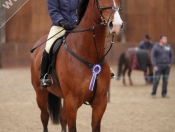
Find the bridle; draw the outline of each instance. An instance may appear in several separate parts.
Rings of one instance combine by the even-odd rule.
[[[103,25],[105,25],[109,22],[111,15],[115,12],[120,10],[121,8],[118,7],[114,5],[115,6],[110,6],[102,7],[99,5],[99,1],[98,0],[94,0],[95,3],[97,8],[100,15],[100,17],[102,21]],[[108,19],[106,20],[103,15],[102,12],[103,11],[108,9],[112,9],[113,10],[110,14]]]

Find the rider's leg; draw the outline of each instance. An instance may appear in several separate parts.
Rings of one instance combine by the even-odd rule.
[[[46,46],[45,49],[47,52],[48,54],[50,51],[50,49],[55,40],[59,38],[60,37],[61,37],[65,34],[65,30],[62,29],[64,28],[57,26],[52,26],[49,33],[48,37],[49,38],[47,39],[52,38],[46,42]],[[60,32],[59,34],[55,35],[56,33]],[[61,32],[59,31],[64,30]]]
[[[52,84],[52,83],[51,79],[47,79],[46,74],[48,69],[49,63],[49,55],[46,50],[44,50],[41,62],[40,71],[40,78],[41,88],[44,89],[48,87],[46,86],[51,86]]]
[[[41,87],[42,89],[44,88],[48,88],[46,87],[52,85],[52,83],[51,79],[48,79],[47,76],[45,76],[47,72],[49,64],[49,55],[50,49],[55,40],[64,35],[65,34],[65,30],[62,29],[64,28],[57,26],[52,26],[49,33],[48,38],[48,39],[51,38],[51,39],[46,42],[46,46],[44,51],[43,54],[41,62],[41,66],[40,69],[41,69],[40,73],[41,71],[40,76]],[[60,32],[60,33],[55,36],[54,35],[57,33]],[[59,31],[64,30],[61,32]],[[54,36],[53,38],[50,37]]]

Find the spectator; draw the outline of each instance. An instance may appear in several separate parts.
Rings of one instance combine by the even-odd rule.
[[[149,34],[145,35],[145,40],[141,41],[139,45],[139,49],[146,50],[151,50],[153,47],[153,42],[152,44],[151,39],[149,35],[147,35]],[[144,70],[144,77],[146,82],[150,82],[148,81],[152,82],[152,78],[150,78],[151,75],[148,76],[147,73],[147,68],[145,72]]]
[[[139,49],[151,50],[153,47],[153,42],[152,44],[151,39],[149,35],[146,35],[145,38],[145,40],[141,41],[139,45]]]
[[[160,37],[160,42],[155,45],[152,50],[151,57],[151,61],[154,68],[155,74],[154,78],[153,87],[152,96],[154,97],[156,94],[157,89],[158,85],[161,75],[163,75],[163,79],[162,92],[162,97],[167,97],[167,91],[168,79],[170,71],[171,65],[172,65],[174,60],[174,56],[173,51],[171,47],[167,42],[168,42],[167,37],[164,35]]]

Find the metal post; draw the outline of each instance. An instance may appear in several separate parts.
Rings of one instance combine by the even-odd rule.
[[[110,103],[110,86],[109,84],[108,96],[108,103]]]
[[[2,45],[1,47],[2,43],[1,40],[2,42],[2,37],[1,32],[2,32],[0,28],[0,68],[2,68]],[[1,4],[2,6],[2,1],[0,1],[0,27],[2,23],[2,11]]]
[[[5,16],[6,18],[5,14],[6,16],[5,10],[6,9],[2,8],[2,4],[4,1],[5,0],[1,0],[0,3],[0,26],[2,26],[1,28],[0,29],[0,68],[2,68],[2,44],[6,43],[5,42],[5,24],[3,27],[2,25],[5,23]]]
[[[2,68],[2,44],[0,42],[0,68]],[[0,36],[0,41],[1,39],[1,34]]]

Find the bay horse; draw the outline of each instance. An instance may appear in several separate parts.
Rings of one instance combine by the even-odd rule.
[[[94,91],[90,91],[89,87],[92,77],[92,69],[80,61],[67,51],[65,47],[69,47],[74,53],[82,59],[93,64],[99,64],[101,63],[105,53],[104,49],[105,39],[107,28],[111,34],[118,34],[123,26],[123,23],[119,14],[120,4],[119,0],[89,0],[88,6],[82,19],[78,26],[73,30],[77,33],[70,33],[65,40],[66,46],[62,44],[57,55],[56,62],[56,74],[58,75],[60,83],[60,87],[58,87],[54,81],[53,85],[45,90],[41,90],[39,80],[40,74],[39,69],[42,53],[45,47],[45,44],[36,49],[31,55],[31,81],[34,88],[36,92],[36,97],[37,103],[41,111],[41,119],[43,126],[44,132],[48,132],[48,125],[49,117],[50,115],[52,122],[58,124],[60,120],[62,132],[66,132],[67,124],[69,132],[76,132],[76,121],[77,111],[80,106],[86,102],[90,102],[90,106],[92,107],[92,132],[100,132],[100,127],[101,121],[107,105],[107,94],[110,82],[110,70],[108,62],[105,60],[101,66],[101,71],[98,75],[97,79],[98,78],[95,96],[92,101],[91,100],[94,94]],[[47,35],[37,41],[34,47],[36,47],[47,39]],[[61,99],[63,99],[63,104],[61,104]]]
[[[153,81],[153,67],[151,63],[151,50],[140,50],[140,52],[146,52],[147,54],[147,59],[142,61],[146,61],[146,68],[145,70],[141,69],[138,68],[140,67],[134,68],[133,69],[133,65],[135,62],[134,55],[136,58],[136,55],[139,49],[137,48],[130,48],[128,49],[120,55],[118,63],[118,67],[117,80],[121,80],[120,79],[122,75],[123,80],[123,84],[126,85],[125,73],[128,71],[128,76],[130,85],[134,85],[133,84],[131,77],[132,70],[139,70],[144,72],[144,76],[145,78],[146,84],[151,84]],[[147,71],[148,68],[148,73]],[[138,63],[137,61],[136,63]]]

